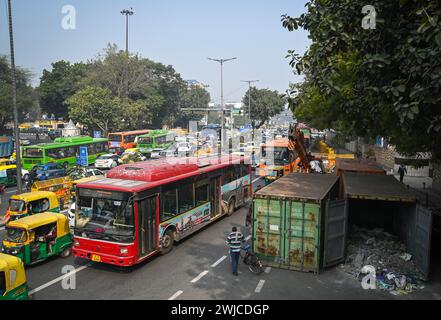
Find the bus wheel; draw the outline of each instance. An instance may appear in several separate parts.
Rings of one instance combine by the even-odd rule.
[[[171,230],[167,230],[162,239],[162,244],[160,252],[163,256],[164,255],[168,253],[172,250],[174,242],[174,232]]]
[[[72,252],[71,248],[67,248],[63,250],[61,254],[62,259],[63,258],[66,258],[70,256]]]
[[[234,199],[235,198],[231,199],[228,205],[228,213],[227,211],[228,216],[230,216],[234,213],[235,209],[234,203]]]

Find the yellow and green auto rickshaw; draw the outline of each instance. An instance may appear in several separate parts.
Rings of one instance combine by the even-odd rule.
[[[15,186],[17,183],[17,172],[16,165],[14,164],[10,164],[6,165],[0,165],[0,184],[4,185],[7,187]]]
[[[60,208],[59,201],[57,196],[54,192],[44,191],[35,191],[33,192],[25,193],[17,195],[12,195],[9,200],[9,205],[5,215],[3,219],[3,224],[38,213],[45,212],[60,212]]]
[[[57,213],[46,212],[33,215],[14,221],[9,222],[6,226],[6,239],[3,240],[2,253],[9,254],[21,258],[26,266],[40,262],[47,259],[52,256],[59,255],[64,258],[71,256],[72,240],[72,235],[69,230],[68,219],[65,215]]]
[[[24,267],[22,260],[18,258],[13,256],[0,253],[0,300],[28,300],[29,298],[28,288],[26,278]]]

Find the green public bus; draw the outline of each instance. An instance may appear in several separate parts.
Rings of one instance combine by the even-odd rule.
[[[137,148],[139,148],[141,153],[150,153],[153,149],[160,148],[165,149],[174,143],[174,138],[176,134],[172,132],[164,130],[154,130],[150,132],[150,133],[138,136],[137,143]]]
[[[94,138],[87,136],[80,136],[76,137],[68,137],[56,138],[53,143],[44,143],[36,145],[23,147],[21,148],[22,154],[22,160],[23,168],[27,170],[31,169],[36,165],[50,163],[62,163],[66,168],[77,164],[77,158],[80,153],[80,147],[87,146],[88,154],[88,160],[89,164],[93,164],[98,156],[108,153],[108,139],[102,138]]]

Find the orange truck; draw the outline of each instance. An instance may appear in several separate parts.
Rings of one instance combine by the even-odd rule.
[[[280,138],[269,142],[261,146],[261,155],[262,159],[260,163],[258,168],[258,172],[259,176],[264,177],[266,182],[269,183],[291,172],[291,166],[293,167],[293,171],[298,171],[300,161],[302,161],[298,157],[292,161],[290,161],[290,157],[289,142],[288,138]]]

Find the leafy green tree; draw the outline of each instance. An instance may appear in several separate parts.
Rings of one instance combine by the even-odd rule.
[[[43,70],[43,74],[40,80],[40,85],[38,89],[41,107],[42,111],[50,115],[53,114],[58,118],[62,118],[66,119],[68,115],[68,107],[65,102],[70,97],[80,88],[80,82],[85,76],[87,65],[82,63],[70,64],[72,63],[62,60],[52,63],[52,70]]]
[[[211,99],[208,91],[204,88],[197,86],[191,86],[184,90],[181,105],[181,111],[176,120],[175,123],[176,126],[186,127],[188,125],[188,121],[193,120],[200,120],[207,113],[203,111],[185,111],[185,109],[192,108],[199,108],[203,109],[208,108],[208,105]]]
[[[145,123],[150,122],[156,127],[160,127],[164,124],[171,125],[173,121],[179,117],[179,111],[184,92],[186,88],[186,84],[171,66],[166,66],[141,57],[138,55],[131,55],[127,56],[125,52],[118,49],[117,45],[109,45],[101,55],[95,60],[91,62],[86,76],[82,83],[86,85],[99,87],[108,89],[112,95],[122,101],[123,107],[127,104],[136,114],[147,112],[149,113],[144,115],[149,118]],[[133,110],[134,106],[139,106],[140,110]],[[145,103],[137,103],[143,99]]]
[[[66,102],[69,107],[69,116],[73,121],[78,122],[88,127],[89,130],[98,129],[102,131],[104,136],[111,130],[112,131],[121,128],[122,110],[119,100],[112,97],[110,90],[101,88],[88,86],[78,91],[72,96]]]
[[[39,112],[39,108],[36,94],[34,89],[30,84],[31,75],[27,70],[17,67],[16,70],[17,96],[17,106],[19,114],[19,121],[29,120],[32,118],[37,116]],[[5,56],[0,56],[0,130],[4,128],[5,124],[13,120],[12,95],[12,86],[11,69]]]
[[[258,89],[255,87],[251,87],[251,89],[247,91],[242,101],[245,106],[247,116],[249,113],[248,109],[249,101],[249,96],[251,93],[251,116],[252,124],[254,128],[259,129],[267,121],[273,116],[277,115],[283,111],[286,104],[286,100],[283,95],[279,94],[277,91],[273,91],[268,89]]]
[[[343,133],[349,136],[357,135],[372,138],[379,136],[386,137],[402,153],[430,152],[437,158],[441,158],[441,146],[438,142],[441,131],[441,23],[441,3],[437,1],[421,0],[402,0],[398,1],[376,0],[368,2],[375,7],[377,13],[376,28],[367,30],[362,27],[362,9],[367,3],[361,0],[312,0],[307,3],[307,12],[295,18],[286,15],[282,16],[282,25],[290,31],[302,28],[308,31],[312,43],[309,49],[302,57],[289,50],[290,64],[299,74],[305,75],[305,83],[291,90],[290,104],[296,116],[303,120],[308,120],[322,127],[337,128]]]

